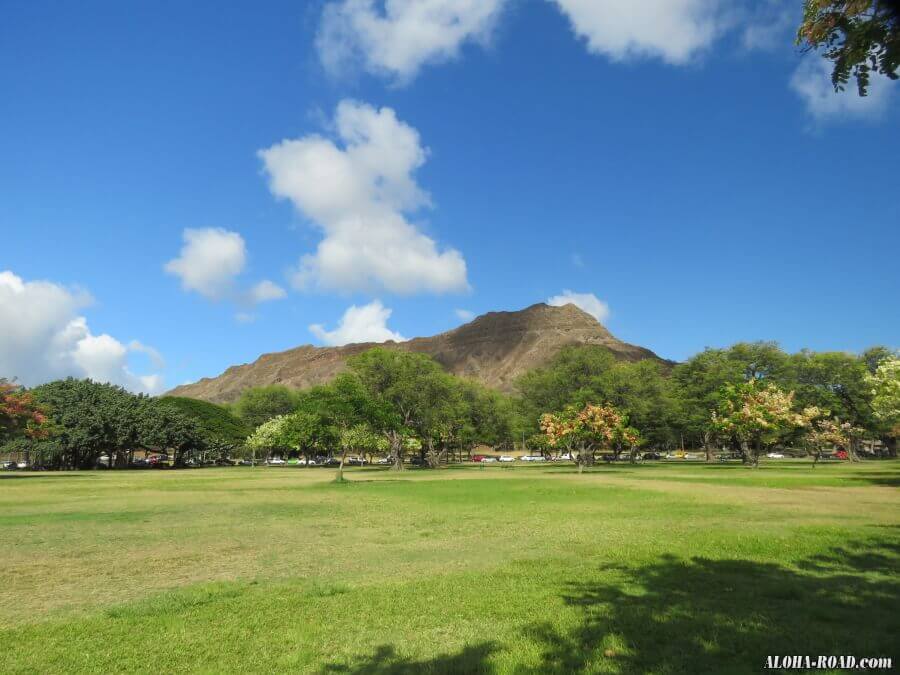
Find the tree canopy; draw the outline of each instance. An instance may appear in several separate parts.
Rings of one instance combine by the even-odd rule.
[[[883,75],[891,79],[897,79],[900,66],[900,0],[805,0],[803,19],[797,34],[797,42],[810,50],[822,49],[824,57],[833,62],[832,82],[836,90],[842,90],[852,77],[856,80],[858,91],[861,96],[867,95],[872,73]]]

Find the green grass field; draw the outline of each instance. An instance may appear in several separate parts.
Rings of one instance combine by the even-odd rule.
[[[769,654],[900,656],[900,461],[824,465],[812,471],[807,462],[774,461],[757,470],[729,465],[670,464],[602,466],[580,475],[570,466],[463,467],[437,471],[348,470],[349,484],[334,484],[331,469],[247,468],[170,471],[9,474],[0,479],[0,544],[5,563],[0,595],[0,672],[337,672],[370,673],[471,672],[760,673]]]

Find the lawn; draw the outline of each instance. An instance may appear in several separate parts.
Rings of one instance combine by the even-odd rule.
[[[601,466],[580,475],[569,466],[463,467],[437,471],[347,470],[348,484],[335,484],[331,469],[235,468],[176,471],[9,473],[0,480],[0,540],[5,562],[5,582],[0,587],[0,672],[339,672],[370,673],[469,672],[748,673],[761,671],[769,654],[900,656],[900,461],[824,465],[812,470],[809,463],[780,460],[754,470],[735,465],[670,464]]]

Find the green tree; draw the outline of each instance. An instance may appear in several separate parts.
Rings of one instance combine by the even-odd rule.
[[[254,429],[272,418],[292,412],[297,405],[298,397],[296,392],[282,385],[263,386],[245,390],[234,404],[234,412],[244,423],[249,429]]]
[[[803,19],[797,35],[797,43],[809,50],[823,49],[823,56],[833,62],[832,83],[836,90],[843,90],[851,77],[855,78],[860,96],[866,96],[872,73],[880,74],[891,79],[897,79],[900,66],[900,3],[896,0],[805,0]]]
[[[236,447],[242,444],[251,431],[244,422],[224,406],[193,398],[165,396],[159,399],[161,404],[168,405],[195,421],[201,432],[209,442],[217,442]]]
[[[452,380],[434,360],[425,355],[381,348],[375,348],[348,359],[348,365],[352,376],[356,378],[365,393],[367,415],[369,425],[389,440],[394,469],[402,469],[405,450],[403,443],[404,436],[413,435],[432,441],[440,435],[441,411],[446,410],[447,400],[453,398]]]

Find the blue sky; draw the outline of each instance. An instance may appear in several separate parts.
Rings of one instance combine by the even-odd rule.
[[[900,281],[897,272],[900,215],[894,159],[900,152],[900,85],[880,79],[867,99],[831,92],[824,63],[792,46],[797,14],[770,0],[655,0],[639,5],[621,0],[419,0],[237,3],[119,2],[50,3],[5,3],[0,30],[0,318],[0,374],[32,384],[65,374],[86,375],[156,392],[292,346],[435,334],[460,324],[465,316],[570,297],[598,315],[615,335],[674,359],[741,340],[773,339],[788,349],[860,350],[873,344],[899,345]]]

